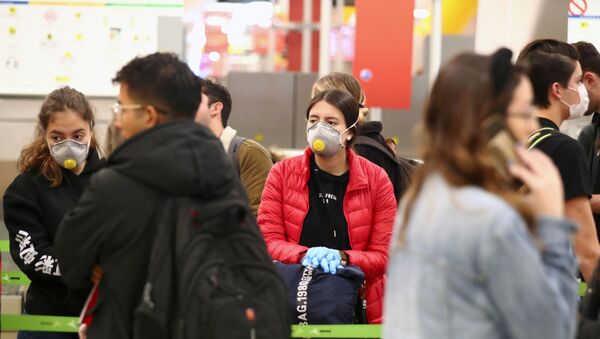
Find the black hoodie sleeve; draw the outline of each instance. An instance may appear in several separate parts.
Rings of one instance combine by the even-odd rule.
[[[4,213],[4,220],[9,233],[10,247],[11,256],[20,269],[33,281],[46,282],[61,282],[59,263],[55,256],[52,241],[44,224],[43,214],[39,202],[39,195],[31,176],[27,174],[20,174],[7,189],[3,197]]]
[[[72,288],[84,288],[89,286],[92,268],[98,263],[97,259],[104,235],[106,219],[110,217],[103,213],[103,207],[108,200],[103,193],[101,179],[104,173],[100,171],[93,176],[76,206],[65,215],[58,229],[55,240],[56,254],[60,259],[63,272],[63,280],[66,285]]]

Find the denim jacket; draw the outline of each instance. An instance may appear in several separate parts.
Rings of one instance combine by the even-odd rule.
[[[536,241],[530,234],[523,219],[512,207],[498,197],[475,186],[451,187],[440,175],[434,174],[427,179],[412,209],[404,245],[398,245],[398,232],[404,216],[401,205],[391,246],[385,302],[384,325],[384,338],[423,339],[462,338],[569,339],[574,337],[576,316],[577,284],[575,277],[577,262],[571,249],[570,236],[576,229],[575,225],[565,220],[546,217],[538,218]]]

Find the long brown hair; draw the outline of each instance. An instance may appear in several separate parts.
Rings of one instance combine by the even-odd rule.
[[[422,122],[424,142],[421,152],[424,163],[416,172],[411,185],[405,196],[404,215],[400,232],[400,244],[404,242],[411,210],[426,179],[431,173],[439,173],[450,185],[459,187],[469,185],[477,186],[502,198],[522,216],[531,232],[533,232],[534,216],[524,199],[494,167],[492,156],[487,147],[490,137],[483,130],[482,126],[487,119],[494,114],[500,114],[506,119],[506,110],[512,99],[512,94],[524,77],[524,70],[513,67],[506,70],[505,78],[502,82],[502,89],[497,92],[491,69],[491,57],[466,52],[454,58],[441,69],[431,91]],[[510,64],[510,56],[507,62]]]
[[[80,92],[67,86],[55,90],[48,95],[42,105],[37,117],[38,121],[35,134],[35,138],[33,142],[23,148],[17,163],[17,169],[22,173],[31,170],[36,170],[48,180],[51,182],[51,187],[57,187],[62,182],[63,176],[61,167],[54,161],[51,155],[45,135],[49,122],[55,113],[60,112],[71,111],[77,114],[85,121],[89,123],[92,133],[90,145],[90,151],[93,150],[100,152],[93,128],[95,124],[94,116],[92,108],[85,96]]]

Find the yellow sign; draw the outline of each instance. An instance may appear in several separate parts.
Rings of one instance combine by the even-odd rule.
[[[16,33],[16,27],[12,26],[10,27],[9,28],[9,35],[15,35]]]
[[[477,7],[477,0],[444,0],[442,3],[442,34],[447,35],[460,34],[464,34],[467,29],[474,19],[476,15]],[[431,29],[431,15],[421,19],[416,19],[414,32],[418,35],[424,36],[429,34]]]
[[[69,82],[70,78],[69,76],[63,75],[58,75],[60,76],[56,76],[55,79],[57,82],[64,83]]]
[[[10,15],[11,13],[11,15],[15,15],[17,14],[17,10],[16,7],[9,7],[8,11]]]

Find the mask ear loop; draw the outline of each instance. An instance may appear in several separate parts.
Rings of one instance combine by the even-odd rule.
[[[569,104],[562,100],[562,94],[560,98],[558,100],[565,105],[570,109],[572,108],[570,107],[574,107],[580,103],[572,104],[573,105]],[[566,89],[576,92],[578,95],[581,103],[581,101],[582,99],[580,94],[578,90],[579,89],[574,89],[569,86],[566,87]]]
[[[360,119],[360,113],[359,116],[355,122],[349,127],[340,133],[339,140],[342,147],[346,147],[345,142],[342,142],[342,135],[346,132],[351,129],[355,126],[356,126]],[[345,140],[349,141],[352,137],[348,138]]]

